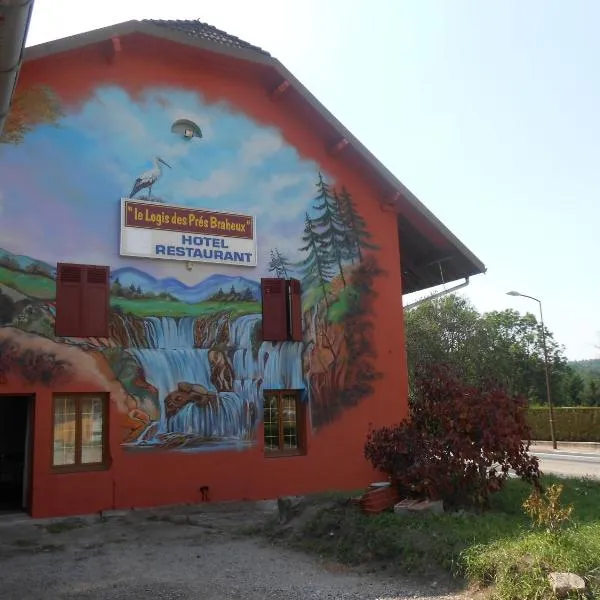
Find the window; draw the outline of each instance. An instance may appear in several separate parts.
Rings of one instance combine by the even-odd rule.
[[[108,396],[104,394],[58,394],[54,396],[53,411],[53,455],[52,464],[54,468],[62,470],[80,470],[104,468],[107,466],[107,428]]]
[[[264,445],[266,455],[276,456],[297,455],[306,454],[306,405],[300,399],[298,391],[266,391],[264,401]]]
[[[109,290],[109,267],[59,263],[57,267],[56,286],[56,306],[55,329],[56,335],[64,337],[108,337],[108,319],[110,295]]]
[[[301,289],[300,282],[295,279],[288,280],[281,278],[262,278],[261,282],[262,298],[262,340],[267,341],[302,341],[303,337],[301,298]]]

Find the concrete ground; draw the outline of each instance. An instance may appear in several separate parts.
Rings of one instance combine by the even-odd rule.
[[[531,452],[540,459],[540,468],[545,473],[568,477],[583,477],[595,479],[600,479],[600,445],[596,444],[558,442],[558,450],[553,450],[551,443],[536,443],[531,446]]]
[[[4,600],[136,600],[238,599],[254,600],[274,598],[282,600],[356,599],[373,600],[401,600],[409,598],[450,599],[456,596],[442,595],[436,584],[418,585],[408,580],[381,575],[361,575],[338,565],[326,564],[307,556],[272,546],[243,530],[264,521],[274,513],[274,503],[253,504],[217,504],[124,513],[91,518],[48,521],[7,518],[0,519],[0,597]]]

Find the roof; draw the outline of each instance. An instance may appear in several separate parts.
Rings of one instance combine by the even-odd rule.
[[[382,206],[387,206],[397,214],[403,281],[403,293],[409,293],[487,272],[484,264],[407,188],[347,129],[336,119],[284,65],[264,50],[201,21],[161,20],[130,21],[27,48],[25,54],[26,61],[48,56],[134,33],[139,33],[246,61],[271,72],[278,83],[285,83],[295,93],[302,104],[303,113],[309,114],[319,121],[318,130],[325,144],[343,143],[344,160],[353,160],[357,168],[373,180],[382,191],[379,201]]]
[[[147,19],[142,22],[168,29],[180,33],[184,34],[190,37],[205,40],[232,48],[237,48],[252,51],[265,56],[271,56],[268,52],[239,38],[208,24],[204,23],[199,20],[153,20]]]

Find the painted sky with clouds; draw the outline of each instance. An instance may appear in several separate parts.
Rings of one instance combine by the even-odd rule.
[[[71,261],[93,264],[106,264],[108,256],[112,267],[132,265],[156,276],[175,276],[187,283],[195,283],[215,272],[240,274],[255,279],[265,274],[269,248],[278,247],[293,259],[300,245],[305,211],[310,210],[319,168],[314,162],[299,157],[295,148],[286,143],[278,130],[257,123],[223,103],[207,104],[198,93],[169,89],[151,89],[134,102],[124,90],[116,87],[100,88],[82,107],[68,114],[55,126],[43,126],[28,134],[24,144],[0,148],[0,216],[3,232],[0,246],[16,254],[24,254],[50,262]],[[189,273],[182,262],[119,257],[120,197],[128,197],[136,177],[152,166],[153,156],[158,156],[171,164],[151,192],[170,204],[256,215],[259,265],[258,270],[202,264]],[[171,124],[178,118],[190,118],[202,128],[203,138],[189,141],[171,133]]]

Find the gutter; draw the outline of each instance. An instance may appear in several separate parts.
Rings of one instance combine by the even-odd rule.
[[[426,302],[439,298],[452,293],[469,285],[469,277],[467,277],[464,282],[453,287],[431,295],[420,299],[414,302],[403,307],[405,311],[415,307]]]
[[[1,135],[10,108],[24,54],[25,44],[33,8],[34,0],[0,0],[0,133]]]

